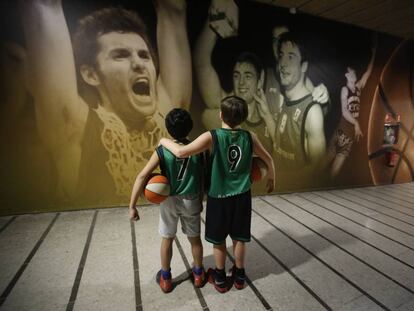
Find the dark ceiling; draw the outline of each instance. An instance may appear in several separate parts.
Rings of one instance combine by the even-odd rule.
[[[337,21],[351,24],[377,31],[408,39],[414,39],[414,0],[257,0],[255,1],[282,7],[291,8],[295,8],[298,14],[301,12]]]

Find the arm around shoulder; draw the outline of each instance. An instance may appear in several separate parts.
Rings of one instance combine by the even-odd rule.
[[[206,132],[197,137],[192,143],[185,145],[181,145],[171,140],[172,139],[162,138],[159,143],[173,153],[176,157],[181,158],[189,157],[189,156],[200,153],[206,150],[211,148],[212,142],[211,132]]]

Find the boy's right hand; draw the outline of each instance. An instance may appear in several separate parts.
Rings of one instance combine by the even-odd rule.
[[[136,207],[131,208],[130,206],[129,211],[129,216],[131,220],[136,221],[140,219],[138,211]]]

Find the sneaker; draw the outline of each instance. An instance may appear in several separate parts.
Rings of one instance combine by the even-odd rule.
[[[226,285],[226,276],[223,270],[223,273],[218,273],[215,269],[209,268],[208,273],[207,271],[208,277],[208,278],[209,283],[212,283],[217,291],[221,293],[224,293],[228,291],[228,289]]]
[[[235,266],[234,265],[231,269],[231,273],[233,281],[233,283],[236,289],[240,290],[244,288],[245,287],[246,277],[244,267],[243,269],[239,269]]]
[[[206,282],[206,277],[204,268],[202,268],[201,274],[197,274],[194,272],[194,268],[192,271],[193,276],[194,284],[195,287],[200,288],[204,286]]]
[[[172,278],[164,279],[160,269],[160,271],[157,273],[156,280],[159,285],[161,289],[164,293],[168,293],[172,291],[173,288],[172,283]]]

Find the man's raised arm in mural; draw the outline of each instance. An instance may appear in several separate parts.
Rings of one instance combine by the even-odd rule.
[[[187,36],[186,13],[186,0],[156,0],[155,4],[157,12],[157,35],[158,53],[160,64],[160,74],[161,78],[159,83],[165,87],[167,94],[166,103],[170,102],[172,108],[189,108],[192,94],[192,85],[191,54]],[[166,115],[171,110],[170,106],[169,109],[162,114]],[[162,104],[162,97],[158,101]]]
[[[88,107],[78,95],[75,66],[69,33],[60,1],[20,1],[23,17],[23,23],[28,54],[29,77],[35,103],[38,129],[43,141],[52,153],[58,172],[63,190],[69,194],[74,193],[77,182],[81,150],[80,144],[87,116]]]
[[[41,136],[52,153],[58,171],[61,193],[69,200],[81,193],[95,192],[96,199],[106,195],[127,198],[134,179],[128,172],[139,170],[147,158],[147,152],[152,151],[163,134],[163,115],[173,107],[188,105],[191,97],[191,61],[186,32],[186,9],[185,0],[158,0],[155,4],[157,15],[157,37],[160,54],[156,53],[148,37],[146,26],[135,12],[125,10],[119,7],[100,9],[79,20],[72,44],[60,0],[20,0],[20,6],[23,17],[31,81],[36,110],[36,116]]]
[[[228,32],[223,34],[223,38],[226,36],[231,36],[237,33],[238,21],[238,8],[233,0],[213,0],[209,12],[209,16],[197,41],[194,52],[194,61],[195,71],[201,95],[208,109],[219,109],[220,105],[221,99],[228,95],[221,87],[219,78],[217,73],[213,66],[211,58],[215,46],[218,39],[218,28],[220,24],[214,24],[211,22],[214,16],[227,16],[230,22],[229,22],[234,28],[234,32]],[[215,25],[216,29],[212,27]]]

